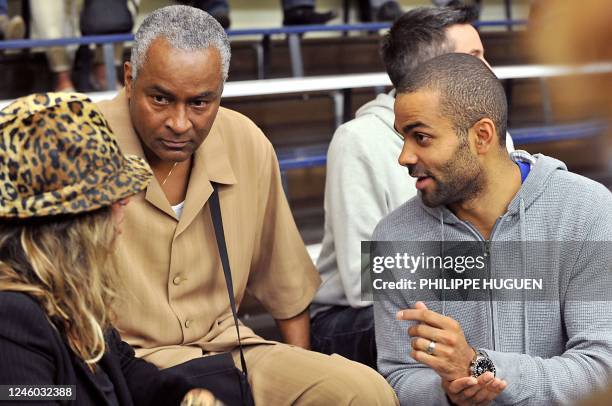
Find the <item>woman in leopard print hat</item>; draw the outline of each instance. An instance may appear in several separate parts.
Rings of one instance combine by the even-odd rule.
[[[111,303],[120,297],[111,254],[121,223],[121,212],[129,197],[145,190],[152,175],[149,165],[141,158],[122,154],[107,123],[95,105],[83,95],[62,93],[46,93],[21,98],[0,111],[0,366],[0,385],[14,385],[9,399],[53,400],[84,405],[178,404],[183,401],[201,405],[211,394],[197,389],[185,378],[158,371],[156,367],[135,357],[131,347],[120,340],[119,334],[112,328]],[[21,391],[18,385],[34,385],[32,390]]]
[[[27,218],[63,214],[74,214],[92,211],[119,201],[145,189],[151,177],[151,170],[143,159],[133,156],[125,156],[121,153],[110,128],[96,106],[83,95],[62,93],[47,93],[24,97],[4,108],[0,113],[0,217],[13,218]]]

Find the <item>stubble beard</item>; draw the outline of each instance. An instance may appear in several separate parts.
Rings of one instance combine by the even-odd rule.
[[[439,170],[440,176],[432,178],[435,188],[429,192],[422,190],[421,197],[424,204],[429,207],[447,206],[451,204],[464,202],[478,197],[484,189],[485,181],[484,173],[479,162],[469,149],[467,142],[462,142],[457,148],[453,158],[446,162]]]

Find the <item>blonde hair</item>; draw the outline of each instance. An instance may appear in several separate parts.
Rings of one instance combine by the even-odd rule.
[[[112,315],[111,304],[116,297],[117,275],[111,251],[116,236],[111,208],[107,207],[92,212],[76,215],[66,215],[19,221],[3,221],[0,225],[0,291],[15,291],[25,293],[37,299],[53,325],[64,334],[71,349],[93,369],[105,352],[104,332],[111,324]]]

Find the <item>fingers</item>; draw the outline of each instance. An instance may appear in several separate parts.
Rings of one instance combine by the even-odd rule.
[[[445,316],[443,316],[431,310],[427,309],[405,309],[399,311],[395,317],[399,320],[405,320],[416,321],[428,324],[433,326],[443,328],[441,327],[445,326],[444,320]]]
[[[420,301],[418,301],[417,303],[416,301],[414,308],[418,310],[426,310],[428,309],[424,302]]]
[[[479,403],[488,403],[494,399],[507,387],[507,383],[501,379],[495,378],[489,382],[481,392],[477,394],[473,397],[473,401],[478,404]]]
[[[454,395],[457,395],[463,392],[469,388],[476,386],[478,383],[477,379],[472,377],[466,377],[460,378],[455,380],[448,383],[446,387],[447,389],[447,393]]]
[[[492,373],[488,372],[478,377],[477,381],[478,385],[474,387],[465,390],[463,394],[467,400],[473,397],[495,379]]]
[[[504,391],[506,388],[508,384],[507,383],[505,380],[496,378],[496,379],[492,384],[494,389],[498,394]]]
[[[508,385],[504,380],[494,377],[492,373],[488,372],[477,378],[469,377],[458,378],[452,381],[442,381],[442,387],[450,398],[452,402],[458,405],[475,405],[482,406],[490,404]]]
[[[456,344],[447,331],[437,328],[431,326],[426,324],[417,324],[409,327],[407,331],[410,336],[414,338],[419,337],[426,339],[428,345],[430,341],[447,345],[452,345]]]
[[[430,326],[425,324],[416,324],[408,328],[407,333],[412,337],[421,337],[428,340],[432,340],[440,343],[440,336],[443,332],[443,330],[436,328]]]
[[[443,372],[446,368],[446,363],[442,361],[433,355],[428,354],[424,351],[416,350],[412,350],[411,354],[410,354],[412,358],[416,361],[426,365],[430,367],[435,370],[439,374],[443,374]]]
[[[450,356],[451,357],[453,353],[452,348],[448,346],[443,343],[432,340],[426,338],[418,337],[414,337],[411,341],[411,345],[413,350],[423,352],[429,355],[434,356],[440,358],[444,358],[447,362]]]
[[[410,355],[415,361],[430,367],[444,380],[452,381],[461,377],[465,376],[464,371],[460,371],[453,363],[448,361],[446,358],[428,354],[426,352],[418,350],[412,350]]]
[[[505,381],[499,378],[495,378],[494,374],[490,372],[486,372],[477,378],[480,384],[487,384],[488,389],[495,392],[500,393],[506,388],[507,384]]]
[[[485,386],[484,386],[482,390],[475,394],[471,399],[474,404],[488,404],[498,396],[501,392],[492,389],[492,381]]]
[[[412,344],[412,348],[416,351],[422,351],[428,353],[428,350],[432,342],[436,342],[431,340],[419,337],[416,337],[411,340]],[[438,345],[434,344],[433,350],[431,354],[429,355],[436,355],[436,349]]]
[[[424,308],[406,309],[398,311],[396,315],[396,319],[401,320],[406,320],[415,321],[427,324],[434,327],[442,329],[455,330],[459,327],[457,322],[451,318],[440,314],[434,311],[427,309],[423,303]]]
[[[460,393],[456,394],[458,398],[471,404],[487,404],[494,399],[506,388],[507,384],[506,382],[498,378],[494,378],[490,372],[488,372],[477,378],[478,384],[465,389]]]

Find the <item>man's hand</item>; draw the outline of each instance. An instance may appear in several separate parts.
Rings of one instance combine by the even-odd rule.
[[[430,367],[441,376],[443,380],[450,381],[470,376],[469,367],[475,353],[466,340],[463,332],[458,322],[451,318],[447,317],[428,309],[423,302],[417,302],[414,309],[400,310],[397,315],[397,320],[408,320],[415,321],[419,323],[410,327],[407,332],[412,338],[412,350],[411,355],[413,359]],[[432,340],[435,344],[435,348],[431,354],[426,353]]]
[[[506,387],[507,383],[488,372],[476,378],[471,377],[469,367],[475,354],[473,348],[469,346],[459,323],[453,319],[430,310],[421,302],[417,302],[414,309],[409,309],[398,312],[397,319],[417,321],[419,324],[409,327],[408,332],[412,339],[412,358],[432,368],[442,379],[442,386],[451,401],[457,406],[478,405],[487,405],[501,393]],[[426,353],[432,341],[435,342],[435,348],[431,354]]]
[[[483,405],[487,405],[492,401],[507,387],[507,383],[499,378],[495,378],[491,372],[487,372],[477,378],[471,377],[460,378],[453,381],[448,381],[442,380],[442,387],[453,404],[459,406]]]

